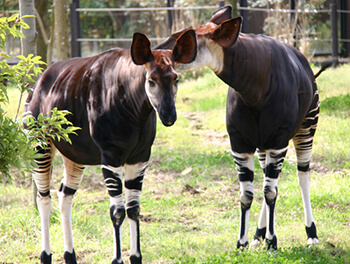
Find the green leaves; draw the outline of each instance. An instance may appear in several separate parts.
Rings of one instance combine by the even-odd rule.
[[[51,109],[49,116],[44,116],[41,112],[36,119],[31,116],[27,116],[24,121],[26,126],[28,135],[32,140],[32,142],[36,142],[36,144],[43,145],[47,144],[50,139],[59,141],[62,139],[70,143],[71,145],[71,140],[69,137],[70,134],[74,134],[77,135],[76,131],[81,128],[74,127],[72,123],[67,120],[66,116],[71,113],[63,110],[59,110],[55,107],[52,111]]]
[[[0,42],[1,40],[0,49],[4,50],[5,52],[6,41],[6,37],[7,35],[11,35],[16,38],[17,37],[24,37],[20,30],[20,26],[26,29],[30,27],[20,18],[19,19],[19,14],[13,14],[12,16],[8,17],[0,17]]]
[[[39,56],[33,56],[33,54],[29,54],[28,57],[26,57],[22,55],[17,56],[20,60],[17,64],[12,67],[12,69],[14,72],[13,81],[18,84],[17,85],[19,89],[23,92],[29,91],[29,85],[30,83],[34,83],[38,74],[42,73],[43,69],[43,68],[36,66],[46,64],[45,62],[41,61],[41,57]]]
[[[0,111],[0,168],[1,172],[7,176],[10,176],[10,168],[15,167],[22,170],[23,162],[25,167],[28,171],[34,163],[32,158],[36,155],[34,148],[27,147],[31,145],[30,141],[19,122],[16,122],[9,118],[5,116]],[[21,172],[24,174],[24,171]]]

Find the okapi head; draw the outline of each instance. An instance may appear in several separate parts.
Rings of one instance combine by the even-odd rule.
[[[215,12],[209,22],[194,29],[197,41],[197,56],[194,62],[185,65],[183,64],[179,65],[178,71],[190,71],[204,66],[208,66],[217,74],[221,72],[223,68],[224,58],[224,48],[228,48],[234,44],[238,37],[242,21],[242,17],[232,18],[232,5],[226,5]],[[174,46],[176,39],[188,29],[184,29],[171,35],[162,43],[156,46],[155,49],[169,49]]]
[[[133,62],[137,65],[144,65],[146,72],[146,78],[145,89],[150,102],[153,107],[158,113],[160,119],[165,126],[169,126],[173,125],[177,118],[175,105],[175,101],[177,92],[178,76],[175,70],[180,63],[184,64],[192,62],[196,58],[197,48],[196,38],[194,30],[189,29],[183,32],[176,38],[175,43],[171,50],[151,50],[150,47],[151,43],[146,36],[140,33],[134,33],[131,49],[131,54]]]

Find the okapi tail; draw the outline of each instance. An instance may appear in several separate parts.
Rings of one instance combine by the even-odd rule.
[[[328,68],[334,64],[335,64],[335,61],[332,59],[328,60],[326,60],[321,63],[321,69],[314,75],[315,79],[324,71]]]

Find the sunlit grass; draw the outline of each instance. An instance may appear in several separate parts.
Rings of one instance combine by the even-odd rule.
[[[195,80],[180,82],[177,101],[178,121],[171,127],[165,127],[158,122],[157,136],[153,148],[149,168],[146,172],[141,200],[141,245],[144,263],[160,264],[187,263],[199,264],[234,263],[350,263],[350,199],[350,145],[349,138],[350,114],[346,97],[350,92],[350,66],[343,66],[336,69],[328,69],[317,79],[322,105],[318,129],[315,136],[311,177],[311,197],[314,216],[321,245],[317,247],[307,247],[301,194],[296,173],[295,156],[291,147],[284,164],[279,184],[276,208],[276,228],[279,250],[267,253],[263,247],[253,250],[236,251],[239,228],[240,207],[239,200],[239,184],[235,167],[230,152],[230,147],[225,125],[225,105],[227,86],[210,72]],[[113,248],[113,230],[109,215],[109,196],[103,185],[100,166],[88,167],[81,185],[76,195],[73,213],[74,244],[79,263],[111,263]],[[40,251],[40,218],[32,206],[32,190],[27,187],[19,187],[18,181],[4,185],[0,189],[0,263],[38,263]],[[62,161],[58,154],[54,161],[53,188],[52,192],[53,208],[51,215],[51,243],[54,263],[63,263],[63,237],[56,191],[62,177]],[[263,174],[255,158],[255,193],[249,228],[249,239],[253,239],[263,199]],[[130,244],[129,226],[126,220],[123,226],[123,252],[125,264],[129,264],[128,259]]]

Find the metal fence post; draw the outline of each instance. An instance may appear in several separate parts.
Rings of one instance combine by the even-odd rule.
[[[241,27],[241,32],[246,33],[248,33],[248,11],[246,10],[240,10],[240,14],[243,18],[242,29]],[[243,7],[248,7],[248,4],[247,0],[240,0],[240,6]]]
[[[71,4],[70,5],[70,16],[71,36],[71,57],[81,57],[81,46],[79,41],[78,43],[78,38],[82,37],[81,36],[80,21],[79,14],[80,13],[75,10],[79,7],[79,0],[73,0]]]
[[[337,13],[336,4],[334,0],[333,0],[331,4],[330,5],[331,13],[330,17],[331,21],[331,27],[332,45],[332,54],[333,66],[336,66],[338,63],[338,41],[337,22]]]
[[[344,13],[344,11],[349,11],[350,7],[350,1],[340,1],[340,7],[341,11],[340,16],[340,31],[341,35],[340,37],[342,40],[340,51],[340,56],[343,57],[348,57],[350,54],[350,42],[344,41],[345,40],[349,40],[350,38],[350,25],[349,27],[350,19],[350,13]]]

